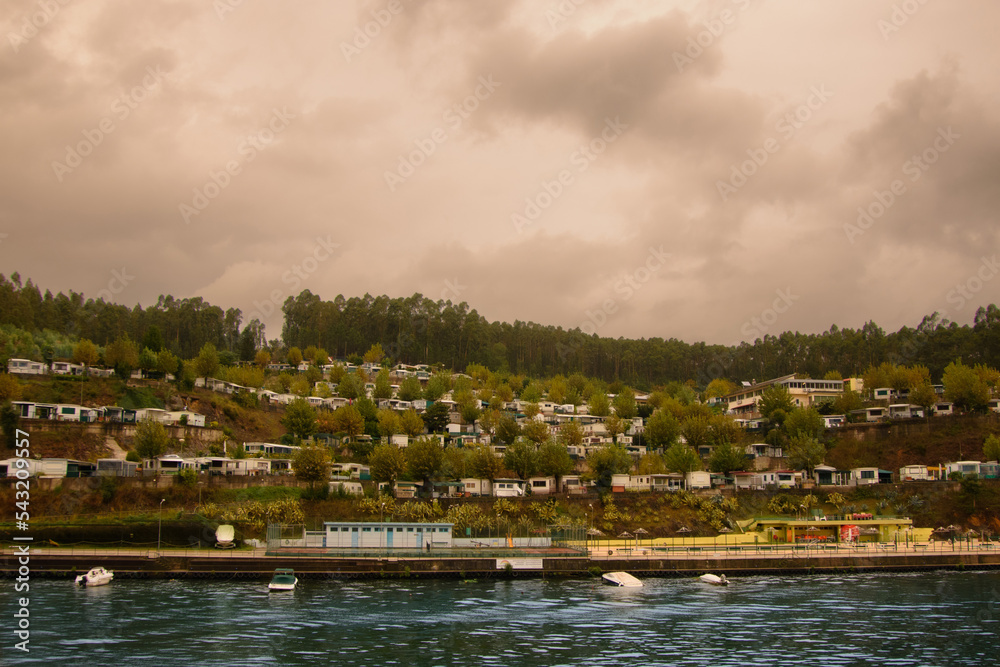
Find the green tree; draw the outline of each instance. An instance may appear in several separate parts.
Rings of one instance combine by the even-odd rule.
[[[804,432],[800,432],[792,437],[786,454],[793,469],[805,469],[810,478],[815,467],[823,462],[826,452],[826,447],[815,438]]]
[[[258,350],[254,356],[254,362],[256,366],[263,369],[267,367],[271,362],[271,353],[267,350]]]
[[[637,414],[637,406],[634,393],[630,388],[625,387],[616,395],[613,404],[615,410],[615,414],[619,416],[622,420],[632,420]]]
[[[127,336],[122,336],[106,346],[104,355],[105,357],[105,364],[109,367],[114,368],[116,375],[123,379],[127,379],[130,377],[132,370],[138,366],[139,358],[139,352],[134,342]]]
[[[8,450],[14,450],[17,442],[17,431],[19,427],[20,416],[17,410],[9,403],[4,403],[0,408],[0,431],[2,431],[4,444]],[[0,377],[7,377],[5,375]]]
[[[534,475],[537,469],[538,464],[535,444],[523,438],[519,438],[512,444],[507,447],[503,459],[504,466],[512,472],[520,479],[526,479]]]
[[[380,364],[385,357],[384,351],[380,343],[374,343],[365,354],[363,358],[365,363],[369,363]]]
[[[438,438],[432,437],[420,438],[409,444],[405,451],[408,471],[412,478],[422,480],[425,488],[429,491],[433,480],[442,470],[444,458],[444,448]]]
[[[572,446],[578,446],[582,445],[584,437],[584,433],[582,428],[579,423],[575,421],[571,421],[563,424],[559,429],[558,436],[558,441],[564,448]]]
[[[288,432],[298,439],[305,439],[316,433],[316,427],[317,417],[315,409],[304,398],[295,398],[286,408],[281,422]]]
[[[479,408],[474,399],[472,400],[464,400],[458,405],[460,414],[462,419],[465,424],[474,425],[481,413]]]
[[[950,363],[945,369],[942,378],[946,399],[953,402],[957,407],[968,411],[985,409],[990,395],[988,385],[975,370],[958,361]]]
[[[911,404],[920,406],[924,411],[925,417],[929,419],[933,406],[938,402],[938,397],[931,384],[928,382],[919,385],[911,389],[908,400]]]
[[[378,417],[379,431],[384,439],[391,440],[392,436],[402,431],[402,427],[399,415],[394,411],[387,409],[380,409],[378,412]]]
[[[511,415],[504,413],[497,423],[495,436],[497,441],[508,445],[514,442],[521,433],[521,427]]]
[[[611,478],[613,474],[624,474],[630,472],[632,465],[632,458],[622,446],[611,444],[591,451],[586,460],[588,466],[596,481],[598,487],[604,489],[609,488],[611,484]]]
[[[177,374],[179,360],[177,356],[173,354],[170,350],[163,349],[157,354],[156,370],[164,375],[168,374]]]
[[[139,356],[139,360],[138,362],[139,368],[148,373],[156,370],[158,363],[157,353],[148,347],[143,349]]]
[[[424,397],[429,401],[438,401],[444,394],[450,390],[451,386],[451,379],[449,375],[445,373],[435,373],[428,381],[424,390]]]
[[[565,378],[561,375],[557,375],[549,381],[548,398],[551,402],[558,404],[565,404],[567,399],[568,387]]]
[[[392,388],[388,370],[382,368],[377,375],[375,381],[375,386],[373,392],[373,399],[392,399]]]
[[[745,470],[747,463],[747,456],[744,447],[731,443],[724,443],[714,448],[708,462],[709,469],[714,472],[726,473]]]
[[[447,405],[441,402],[436,402],[425,410],[423,419],[426,427],[429,433],[434,433],[443,432],[449,422],[450,416],[449,410]]]
[[[744,430],[737,424],[733,418],[728,415],[713,415],[708,418],[709,426],[709,439],[713,446],[717,446],[725,443],[738,444],[742,442],[744,438]]]
[[[544,422],[536,420],[531,420],[522,427],[522,433],[525,438],[538,445],[546,441],[550,438],[550,433],[549,426]]]
[[[984,456],[986,461],[1000,461],[1000,439],[995,434],[991,434],[986,439],[983,446]]]
[[[99,351],[96,345],[91,341],[85,338],[79,340],[74,347],[72,359],[74,363],[82,364],[86,366],[93,366],[99,362]]]
[[[405,471],[407,462],[405,452],[392,444],[378,444],[374,448],[369,456],[369,467],[372,480],[377,483],[388,483],[389,487],[393,488],[400,475]]]
[[[160,352],[163,348],[163,341],[161,332],[158,326],[152,324],[147,330],[142,342],[142,347],[145,349],[149,349],[154,353]]]
[[[612,414],[605,418],[604,425],[608,435],[612,438],[612,443],[617,444],[618,438],[626,429],[628,424],[616,414]]]
[[[595,392],[590,396],[589,407],[589,414],[600,417],[607,417],[610,413],[610,403],[607,395],[602,392]]]
[[[292,461],[292,470],[296,479],[307,484],[310,489],[315,489],[317,485],[328,482],[330,478],[331,462],[329,451],[326,447],[318,446],[306,446],[298,450]]]
[[[414,376],[407,376],[400,384],[398,394],[400,400],[412,402],[421,398],[424,393],[419,380]]]
[[[473,476],[478,479],[487,479],[491,480],[500,477],[503,471],[503,460],[497,455],[492,450],[489,446],[480,443],[472,449],[469,461],[469,468]]]
[[[343,376],[340,380],[337,387],[337,394],[341,397],[350,400],[355,400],[364,395],[364,387],[357,374],[351,373]]]
[[[543,389],[538,382],[532,381],[528,386],[523,389],[520,395],[520,400],[531,403],[537,403],[541,401],[543,396]]]
[[[706,386],[705,393],[706,398],[713,398],[729,396],[736,391],[736,386],[731,382],[723,378],[715,378]]]
[[[685,418],[681,423],[680,430],[687,444],[696,450],[709,445],[711,441],[711,436],[710,423],[707,417],[701,415]]]
[[[796,408],[789,412],[785,420],[784,425],[785,430],[789,437],[794,438],[798,437],[813,438],[817,438],[824,432],[824,422],[822,416],[814,408]]]
[[[151,459],[161,456],[166,453],[170,439],[167,431],[163,424],[152,419],[144,419],[137,423],[133,439],[133,448],[142,459]]]
[[[205,343],[194,361],[196,373],[201,377],[207,378],[213,375],[219,369],[219,356],[215,346],[211,343]]]
[[[299,364],[303,361],[303,355],[301,350],[298,346],[294,346],[289,348],[286,355],[286,362],[294,368],[297,368]]]
[[[763,392],[757,407],[762,417],[778,425],[782,424],[785,418],[795,407],[794,402],[785,386],[776,384],[771,386]]]
[[[837,414],[847,415],[854,410],[858,410],[864,407],[864,401],[858,393],[850,389],[846,389],[843,393],[833,401],[833,411]]]
[[[415,438],[423,433],[424,427],[424,423],[420,416],[415,410],[411,408],[403,412],[400,418],[400,426],[402,431],[410,438]]]
[[[344,434],[354,439],[364,433],[364,418],[358,409],[353,405],[345,405],[336,409],[333,413],[333,422],[336,432]]]
[[[691,447],[679,441],[676,441],[666,449],[663,455],[664,464],[667,470],[677,473],[686,474],[693,471],[700,470],[701,466],[701,459]]]
[[[546,476],[562,476],[571,473],[575,466],[566,446],[554,441],[549,441],[542,444],[537,451],[537,466],[539,474]]]
[[[656,453],[647,453],[641,457],[637,465],[637,473],[640,475],[663,474],[667,472],[665,461],[663,455]]]
[[[0,403],[5,403],[11,401],[15,401],[19,399],[21,395],[21,386],[19,381],[15,376],[5,373],[0,373]]]

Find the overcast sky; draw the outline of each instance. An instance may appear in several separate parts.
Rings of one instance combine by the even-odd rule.
[[[161,294],[196,296],[265,320],[270,338],[280,335],[280,302],[306,287],[323,298],[382,294],[466,301],[489,320],[528,320],[617,337],[660,337],[728,344],[783,330],[814,332],[875,321],[893,331],[935,310],[960,323],[970,322],[977,306],[1000,301],[995,255],[1000,227],[999,4],[991,0],[858,0],[552,1],[392,0],[267,2],[263,0],[5,0],[0,51],[0,270],[31,278],[44,289],[77,291],[149,306]]]

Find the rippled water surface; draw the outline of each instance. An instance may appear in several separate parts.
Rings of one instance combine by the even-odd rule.
[[[642,589],[610,588],[594,580],[368,581],[304,580],[294,593],[267,593],[265,582],[147,581],[120,580],[100,589],[77,589],[69,581],[39,580],[31,581],[31,652],[27,655],[11,649],[12,580],[1,580],[4,636],[0,656],[2,664],[157,665],[773,665],[1000,665],[1000,573],[936,573],[928,574],[741,578],[727,588],[710,587],[693,579],[646,579]]]

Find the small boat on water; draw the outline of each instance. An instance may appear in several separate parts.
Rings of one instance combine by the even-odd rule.
[[[85,574],[77,576],[74,583],[84,587],[91,586],[99,586],[109,584],[113,579],[114,573],[102,567],[95,567]]]
[[[642,581],[628,573],[624,572],[610,572],[602,575],[603,583],[614,586],[625,587],[643,587]]]
[[[702,575],[699,577],[700,581],[718,586],[728,586],[728,581],[725,575],[717,575],[708,573]]]
[[[297,578],[295,577],[293,569],[284,569],[280,568],[275,570],[271,581],[268,586],[269,591],[290,591],[294,590],[297,583]]]

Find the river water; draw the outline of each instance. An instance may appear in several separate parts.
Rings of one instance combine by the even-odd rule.
[[[591,579],[433,580],[354,581],[302,580],[294,593],[267,593],[265,581],[119,580],[101,588],[79,589],[67,580],[33,580],[30,585],[31,635],[28,654],[12,649],[13,580],[0,580],[3,637],[0,660],[3,664],[152,666],[171,665],[671,665],[1000,665],[1000,573],[939,572],[915,574],[872,574],[739,578],[726,588],[708,586],[694,579],[646,579],[642,589],[611,588]]]

